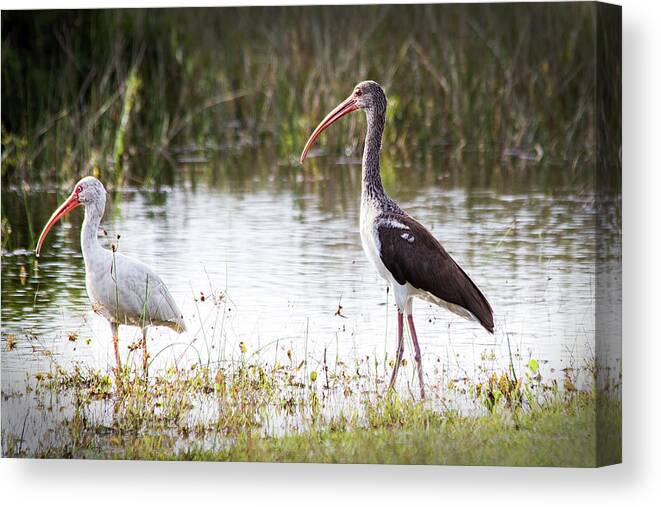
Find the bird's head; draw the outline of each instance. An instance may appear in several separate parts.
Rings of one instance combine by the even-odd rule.
[[[367,80],[356,85],[352,94],[355,99],[356,104],[359,109],[369,110],[380,113],[385,112],[387,101],[385,93],[382,87],[374,81]]]
[[[72,195],[77,195],[78,201],[83,205],[102,203],[105,205],[106,197],[106,191],[102,183],[96,178],[92,176],[88,176],[79,180],[75,186]]]
[[[51,216],[45,226],[38,240],[36,251],[36,256],[39,257],[42,246],[46,236],[55,223],[74,209],[81,205],[92,210],[97,214],[102,215],[105,208],[106,198],[106,191],[102,183],[96,178],[88,175],[77,182],[72,192],[65,202],[60,205]]]
[[[308,153],[318,136],[325,130],[344,116],[356,110],[360,109],[365,110],[368,115],[373,114],[384,114],[387,106],[387,101],[385,93],[382,87],[377,83],[373,81],[363,81],[355,86],[352,94],[331,111],[321,122],[312,133],[305,146],[300,158],[300,163],[303,163]]]

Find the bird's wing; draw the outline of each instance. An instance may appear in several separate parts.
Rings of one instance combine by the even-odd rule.
[[[145,323],[168,326],[178,331],[185,331],[185,326],[182,314],[164,282],[154,271],[142,262],[122,255],[116,254],[115,264],[119,297],[119,305],[126,315],[132,315],[136,324]]]
[[[408,215],[384,213],[378,217],[375,225],[380,243],[380,256],[382,261],[398,283],[403,285],[407,282],[415,288],[425,291],[447,303],[460,306],[471,313],[488,331],[493,332],[494,325],[492,309],[485,297],[470,278],[445,250],[438,240],[421,224]]]

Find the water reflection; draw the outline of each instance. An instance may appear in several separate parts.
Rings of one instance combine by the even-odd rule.
[[[270,360],[286,348],[317,361],[326,349],[334,358],[392,357],[395,347],[393,302],[381,280],[363,256],[358,235],[360,166],[353,161],[320,158],[304,170],[247,156],[181,166],[176,185],[145,190],[128,187],[113,194],[103,222],[106,246],[120,234],[119,250],[151,265],[165,280],[184,313],[190,332],[180,337],[167,330],[150,331],[151,351],[163,350],[151,371],[175,361],[222,361],[239,355],[239,341]],[[508,339],[518,366],[525,365],[531,356],[546,362],[548,375],[594,355],[595,227],[592,195],[587,184],[551,166],[522,166],[474,161],[474,169],[463,174],[458,168],[467,160],[453,162],[442,153],[427,154],[421,164],[397,165],[386,155],[384,162],[385,188],[414,216],[427,225],[482,289],[495,310],[496,334],[492,337],[478,326],[420,301],[414,304],[427,375],[474,375],[487,356],[492,367],[507,367]],[[26,372],[47,370],[52,358],[33,351],[47,348],[61,365],[77,360],[105,369],[112,365],[112,346],[107,322],[92,313],[84,290],[84,271],[78,236],[83,214],[76,212],[52,231],[38,266],[27,248],[43,223],[68,190],[4,188],[3,215],[11,221],[13,248],[4,252],[2,262],[2,329],[3,349],[9,334],[16,336],[16,349],[2,354],[3,390],[24,379]],[[139,331],[124,327],[120,333],[124,353]],[[24,206],[24,194],[29,198],[29,221]],[[618,258],[605,259],[616,267]]]

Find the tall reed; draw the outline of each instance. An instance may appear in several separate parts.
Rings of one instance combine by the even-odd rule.
[[[435,146],[446,145],[459,152],[480,150],[490,154],[574,162],[592,162],[594,155],[594,5],[525,4],[483,5],[360,6],[31,11],[2,12],[2,106],[3,182],[23,180],[68,182],[81,174],[93,171],[119,183],[129,179],[160,178],[164,169],[176,166],[177,154],[184,152],[269,147],[281,160],[293,162],[312,126],[360,80],[373,78],[387,87],[390,109],[384,147],[401,152],[403,157],[422,156]],[[348,127],[320,140],[330,150],[357,150],[356,131],[361,118],[351,117]]]

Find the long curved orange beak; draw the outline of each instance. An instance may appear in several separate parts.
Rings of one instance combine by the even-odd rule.
[[[301,155],[299,160],[302,165],[308,153],[318,136],[326,129],[336,122],[341,118],[349,113],[358,109],[355,98],[352,94],[328,114],[315,129],[308,140]]]
[[[51,216],[44,228],[38,240],[36,251],[36,256],[38,259],[45,238],[50,230],[57,221],[64,216],[77,207],[81,205],[77,193],[72,193],[68,199],[59,207],[55,211]]]

